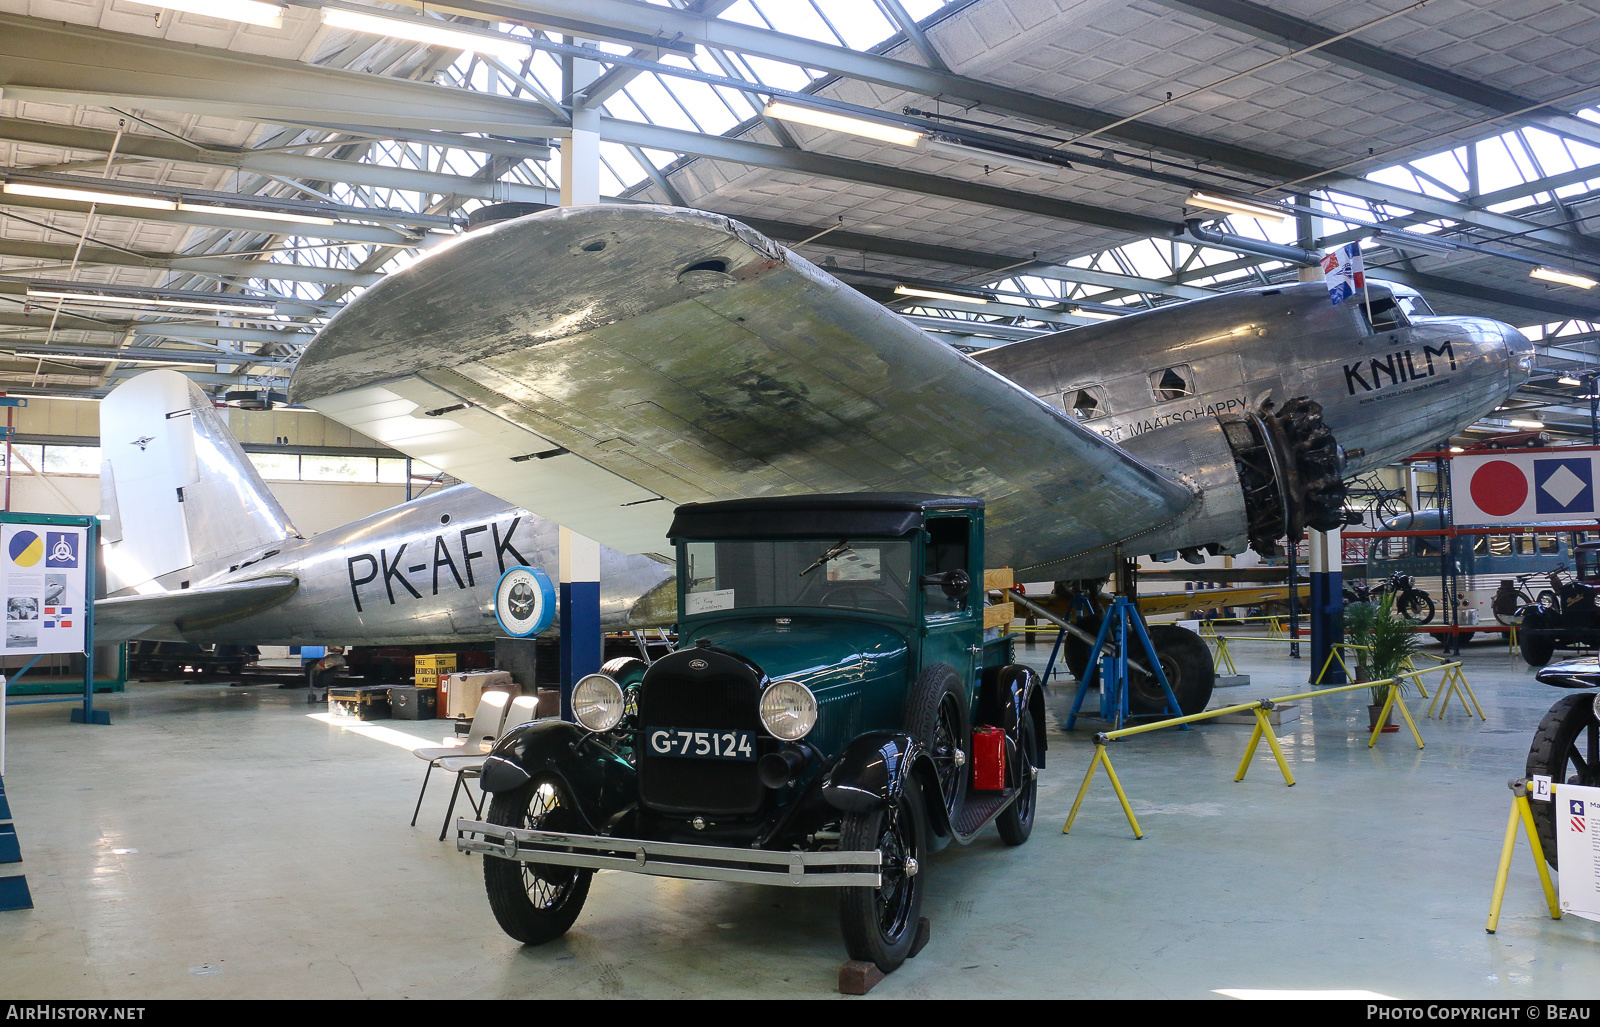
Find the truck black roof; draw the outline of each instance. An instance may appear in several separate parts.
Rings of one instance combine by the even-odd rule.
[[[677,508],[668,538],[740,539],[753,538],[820,537],[835,539],[861,536],[895,537],[919,527],[931,511],[982,511],[983,499],[916,493],[846,493],[836,494],[785,496],[686,504]]]

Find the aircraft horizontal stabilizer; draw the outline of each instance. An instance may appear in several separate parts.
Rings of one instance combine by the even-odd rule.
[[[662,551],[673,506],[685,502],[819,492],[917,492],[984,496],[990,558],[1020,567],[1105,545],[1165,525],[1191,506],[1195,493],[746,226],[721,216],[675,208],[611,205],[550,210],[483,229],[391,276],[342,310],[301,358],[291,386],[291,398],[499,496],[626,552]]]
[[[131,595],[97,600],[95,607],[95,639],[97,643],[113,644],[136,638],[152,640],[182,640],[181,632],[198,630],[232,621],[279,604],[295,592],[299,583],[293,575],[272,575],[248,580],[146,595]]]

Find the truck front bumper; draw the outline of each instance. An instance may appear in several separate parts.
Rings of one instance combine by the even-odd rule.
[[[521,862],[618,871],[656,876],[799,887],[881,886],[881,854],[877,851],[821,852],[783,852],[520,829],[460,818],[457,823],[457,850]]]

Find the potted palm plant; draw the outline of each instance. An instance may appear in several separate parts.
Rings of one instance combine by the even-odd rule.
[[[1394,593],[1389,593],[1376,603],[1351,604],[1370,608],[1356,613],[1353,631],[1350,607],[1346,612],[1346,623],[1353,642],[1366,648],[1358,651],[1358,679],[1382,683],[1370,687],[1369,728],[1374,727],[1388,697],[1389,688],[1398,688],[1402,694],[1410,687],[1408,681],[1395,679],[1404,669],[1409,657],[1420,648],[1421,640],[1417,632],[1417,624],[1394,610]],[[1398,730],[1395,726],[1385,723],[1384,730]]]

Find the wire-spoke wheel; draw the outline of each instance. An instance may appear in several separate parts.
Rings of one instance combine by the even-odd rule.
[[[1600,785],[1600,722],[1595,709],[1596,693],[1585,692],[1564,696],[1550,708],[1537,729],[1527,759],[1525,773],[1530,778],[1536,775],[1548,776],[1557,787],[1555,801],[1529,803],[1546,860],[1551,867],[1557,867],[1556,836],[1557,806],[1561,797],[1559,785],[1566,784],[1593,786]]]
[[[1013,801],[997,818],[996,825],[1002,840],[1009,845],[1020,845],[1028,840],[1033,825],[1037,791],[1036,769],[1039,763],[1039,748],[1035,721],[1030,710],[1021,710],[1018,728],[1018,754],[1016,764],[1016,787],[1020,792]]]
[[[840,926],[851,959],[873,962],[886,974],[903,964],[915,939],[924,889],[926,817],[920,788],[914,778],[907,781],[899,796],[879,810],[845,814],[841,826],[840,851],[868,851],[876,849],[881,855],[881,886],[840,888]]]
[[[525,863],[485,854],[483,864],[486,891],[497,922],[508,935],[525,944],[541,944],[563,935],[572,926],[586,899],[592,876],[591,870],[548,864]],[[516,790],[496,794],[485,819],[496,825],[534,830],[580,832],[587,830],[560,778],[546,773]]]

